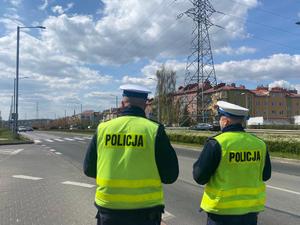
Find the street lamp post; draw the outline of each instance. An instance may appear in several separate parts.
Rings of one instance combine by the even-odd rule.
[[[109,95],[115,97],[116,110],[118,107],[118,96],[116,95],[111,94]]]
[[[17,136],[18,124],[18,97],[19,79],[19,47],[20,33],[20,29],[26,28],[30,29],[28,28],[36,29],[34,28],[42,29],[46,29],[45,27],[41,26],[31,26],[25,27],[27,26],[20,27],[22,26],[17,26],[17,43],[16,60],[16,87],[15,94],[16,92],[15,103],[15,118],[14,123],[15,121],[14,131],[14,135]]]

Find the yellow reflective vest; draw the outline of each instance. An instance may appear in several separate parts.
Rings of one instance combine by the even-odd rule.
[[[96,204],[102,207],[113,209],[136,209],[152,207],[164,204],[162,185],[156,164],[155,157],[155,141],[157,132],[159,125],[145,118],[132,116],[124,116],[102,123],[98,126],[97,139],[97,175],[96,180],[97,186],[95,198]]]
[[[200,206],[204,211],[221,215],[240,215],[252,212],[258,212],[264,210],[265,200],[265,185],[262,179],[266,153],[266,146],[264,142],[253,135],[243,132],[225,132],[213,138],[221,145],[221,159],[219,165],[214,174],[206,185]]]

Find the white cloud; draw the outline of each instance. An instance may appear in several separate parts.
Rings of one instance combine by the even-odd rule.
[[[9,1],[13,6],[18,7],[21,5],[23,0],[9,0]]]
[[[237,55],[252,54],[256,52],[256,49],[254,48],[243,46],[240,47],[236,49],[234,49],[230,47],[222,47],[218,49],[215,50],[214,53],[219,54],[233,55]]]
[[[83,15],[65,15],[66,10],[61,6],[55,6],[52,10],[61,15],[48,17],[43,24],[50,30],[45,33],[44,38],[51,47],[55,48],[86,62],[105,64],[122,64],[137,61],[141,59],[147,59],[154,60],[159,57],[166,58],[187,55],[189,52],[192,28],[193,24],[190,18],[184,17],[180,20],[176,20],[176,16],[181,12],[191,7],[188,1],[169,2],[161,0],[149,1],[138,1],[134,0],[120,1],[114,1],[104,0],[103,18],[96,20],[91,16]],[[216,49],[228,44],[230,40],[247,36],[245,29],[245,22],[239,18],[225,15],[214,14],[213,20],[217,21],[217,24],[227,28],[224,30],[219,31],[217,35],[211,35],[212,46]],[[246,17],[249,10],[257,5],[257,0],[245,1],[241,1],[248,4],[241,7],[237,2],[229,1],[213,1],[214,5],[217,10],[221,9],[228,14],[232,14],[241,17]],[[235,54],[251,53],[256,50],[245,47],[235,50]],[[215,33],[220,28],[212,27],[210,32]],[[73,7],[71,3],[67,8]]]
[[[62,6],[57,5],[53,7],[52,6],[52,10],[54,13],[63,14],[64,12],[64,11],[62,7]]]
[[[44,3],[40,6],[39,7],[40,10],[45,10],[48,6],[48,0],[44,0]]]
[[[62,14],[63,14],[71,9],[74,5],[74,3],[68,3],[66,8],[61,7],[63,6],[57,5],[53,7],[52,8],[53,13]]]
[[[275,87],[280,87],[288,90],[292,90],[296,89],[296,86],[291,84],[291,83],[285,80],[278,80],[276,81],[275,81],[271,83],[268,85],[269,89],[271,89]]]
[[[226,62],[219,64],[215,65],[216,73],[218,80],[220,80],[228,82],[232,82],[238,80],[259,81],[259,82],[267,80],[279,80],[283,78],[288,79],[299,79],[300,63],[300,55],[275,54],[267,58],[257,59],[253,60],[233,61]]]

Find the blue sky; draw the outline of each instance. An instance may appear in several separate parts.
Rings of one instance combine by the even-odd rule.
[[[87,1],[71,0],[0,0],[0,109],[4,120],[8,118],[15,74],[16,34],[16,26],[47,26],[46,30],[30,29],[22,29],[20,43],[20,77],[30,77],[20,80],[20,119],[36,118],[36,105],[39,104],[39,118],[51,118],[63,116],[65,109],[70,116],[74,111],[79,112],[81,103],[84,110],[92,109],[98,111],[113,107],[115,96],[121,96],[119,86],[125,83],[135,83],[145,85],[155,92],[155,80],[155,71],[163,64],[177,72],[177,84],[182,86],[186,61],[189,51],[192,27],[191,19],[184,17],[177,21],[175,16],[191,7],[188,0],[150,0],[146,1],[136,0],[91,0]],[[242,84],[249,88],[254,88],[260,84],[300,89],[300,26],[294,23],[300,20],[300,2],[295,0],[278,1],[264,0],[211,0],[214,8],[223,13],[215,13],[211,20],[226,29],[212,27],[210,30],[217,80],[221,82]]]

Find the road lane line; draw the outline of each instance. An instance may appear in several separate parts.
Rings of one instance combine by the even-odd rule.
[[[48,142],[55,142],[53,140],[49,139],[44,139]]]
[[[66,140],[70,141],[74,141],[74,139],[68,138],[63,138]]]
[[[80,140],[81,141],[85,139],[78,137],[74,137],[75,140]]]
[[[34,180],[40,180],[44,178],[36,177],[29,176],[23,175],[14,175],[11,177],[23,179]]]
[[[63,142],[63,140],[58,138],[57,139],[53,139],[59,142]]]
[[[84,138],[89,140],[93,138],[91,137],[84,137]]]
[[[25,149],[19,149],[14,151],[10,154],[12,155],[15,155],[19,153]]]
[[[78,186],[90,188],[94,187],[96,185],[93,185],[85,183],[75,182],[70,181],[66,181],[61,183],[64,184]]]
[[[82,141],[78,141],[78,142],[83,144],[87,144],[87,143]]]
[[[267,187],[273,189],[282,191],[294,194],[299,195],[300,195],[300,192],[293,191],[288,189],[281,188],[269,185],[267,185]]]
[[[162,215],[162,219],[165,221],[169,220],[175,217],[174,215],[165,210],[165,211]]]
[[[54,154],[61,155],[63,154],[59,152],[55,152],[56,153]]]
[[[54,149],[49,149],[49,151],[53,152],[57,151]]]
[[[34,140],[35,145],[36,144],[41,143],[41,141],[39,140]]]

